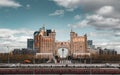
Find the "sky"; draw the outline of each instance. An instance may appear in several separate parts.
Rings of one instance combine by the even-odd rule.
[[[120,6],[120,0],[0,0],[0,52],[6,52],[8,51],[8,47],[11,48],[17,48],[21,47],[23,48],[27,46],[27,44],[26,42],[28,38],[33,38],[33,34],[35,30],[36,31],[44,25],[45,25],[46,29],[55,29],[56,31],[56,40],[59,41],[66,41],[70,40],[70,33],[71,29],[79,35],[81,36],[85,34],[87,34],[88,38],[88,40],[93,40],[93,44],[97,46],[99,46],[103,48],[107,48],[114,49],[118,51],[119,54],[120,52],[120,9],[119,4]]]

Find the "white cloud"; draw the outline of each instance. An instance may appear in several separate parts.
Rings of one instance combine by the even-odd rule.
[[[81,28],[87,26],[88,22],[87,20],[83,20],[83,21],[78,22],[75,24],[68,24],[69,27],[76,28]]]
[[[74,19],[77,20],[81,19],[81,16],[80,15],[76,15],[75,14]]]
[[[28,9],[30,9],[31,5],[30,7],[30,4],[27,4],[26,7]]]
[[[60,16],[64,15],[64,10],[56,10],[56,11],[48,15],[51,16]]]
[[[13,35],[22,34],[26,35],[30,35],[34,32],[33,31],[26,29],[13,30],[10,29],[0,28],[0,38],[8,38],[12,36]],[[4,33],[4,34],[3,35],[3,33]]]
[[[14,1],[16,0],[0,0],[0,7],[18,7],[23,6],[21,5],[17,2]]]
[[[73,8],[70,8],[66,9],[66,11],[73,12],[75,10]]]
[[[107,18],[100,15],[90,15],[92,16],[87,16],[87,18],[88,22],[89,20],[88,25],[94,26],[96,29],[100,29],[105,30],[105,29],[110,30],[116,30],[116,28],[119,28],[120,30],[120,19],[118,18]]]
[[[95,21],[99,20],[103,20],[104,19],[103,16],[99,15],[98,15],[94,14],[96,15],[91,15],[89,16],[88,14],[86,18],[88,19],[97,20]]]
[[[113,12],[114,10],[115,9],[111,6],[104,6],[98,10],[97,13],[100,14],[109,14]]]
[[[82,27],[91,26],[95,28],[95,29],[104,30],[110,30],[115,31],[117,28],[119,31],[120,27],[120,19],[118,18],[111,18],[105,17],[101,15],[95,14],[91,15],[87,15],[84,20],[78,22],[74,24],[71,24],[69,25],[75,28],[79,28]]]
[[[84,14],[92,13],[96,13],[100,15],[103,15],[109,17],[120,18],[119,12],[120,14],[120,9],[119,4],[120,6],[120,0],[51,0],[55,2],[58,6],[63,7],[67,10],[65,11],[72,11],[72,12],[76,9],[80,10],[79,9],[79,8],[83,10]]]
[[[120,10],[119,12],[120,8],[119,10],[118,6],[103,6],[94,12],[97,13],[95,14],[101,15],[105,17],[120,18],[120,14],[119,16]]]
[[[110,11],[111,10],[113,9],[111,7],[113,7],[119,12],[120,12],[119,10],[120,10],[119,6],[120,4],[120,0],[51,0],[54,1],[58,6],[63,7],[67,9],[74,9],[72,10],[79,8],[79,7],[83,9],[84,13],[93,12],[101,8],[103,9],[101,10],[105,10],[101,7],[108,6],[112,6],[110,7],[106,7],[104,8]]]
[[[118,31],[116,32],[114,32],[116,37],[120,37],[120,32]]]
[[[89,31],[88,36],[93,37],[97,37],[98,39],[101,38],[106,39],[107,36],[108,38],[107,39],[114,37],[113,34],[115,33],[111,31],[107,32],[109,31],[104,32],[106,31],[98,31],[100,32],[97,31],[95,32],[90,32]],[[111,36],[111,37],[110,38],[110,36]]]
[[[2,29],[1,27],[0,32],[0,43],[1,41],[0,46],[0,51],[3,47],[4,48],[7,46],[11,47],[15,47],[19,48],[19,47],[23,48],[27,46],[27,40],[28,38],[32,38],[33,37],[32,34],[33,36],[33,31],[32,30],[24,29],[13,30],[11,29]],[[1,46],[2,46],[2,47],[1,48]]]
[[[67,8],[77,8],[80,2],[80,0],[52,0],[55,2],[60,6]]]
[[[28,4],[25,6],[28,8],[31,6]]]
[[[120,38],[118,37],[116,37],[117,32],[109,31],[96,31],[92,32],[88,32],[87,34],[89,38],[94,39],[97,41],[106,42],[106,41],[120,42],[119,39],[120,41]]]

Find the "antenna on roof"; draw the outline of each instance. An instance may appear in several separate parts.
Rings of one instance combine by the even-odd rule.
[[[44,23],[42,28],[45,32],[45,25]]]
[[[43,24],[43,27],[45,27],[45,24]]]
[[[71,26],[71,32],[73,32],[73,28]]]

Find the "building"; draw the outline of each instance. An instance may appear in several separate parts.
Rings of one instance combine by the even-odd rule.
[[[33,41],[34,43],[33,39],[27,39],[27,49],[33,50]]]
[[[35,54],[37,52],[34,50],[30,50],[26,48],[21,48],[23,49],[14,49],[12,52],[13,55],[20,54]]]
[[[21,50],[19,49],[15,49],[11,52],[15,55],[16,54],[22,54]]]
[[[116,51],[113,49],[106,49],[108,48],[102,49],[100,47],[98,48],[97,49],[98,52],[96,52],[100,55],[117,55],[117,51]]]
[[[68,55],[66,56],[71,56],[75,58],[77,58],[82,55],[90,55],[90,54],[87,50],[87,37],[86,33],[84,36],[78,36],[77,33],[76,33],[71,30],[70,35],[70,41],[64,41],[64,42],[62,41],[58,42],[54,40],[56,40],[55,38],[56,34],[55,30],[47,29],[44,28],[46,27],[41,27],[39,31],[35,31],[34,34],[34,49],[37,50],[36,56],[40,58],[48,58],[46,59],[51,58],[55,56],[61,57],[58,55],[58,49],[62,48],[62,50],[67,49],[68,51]]]
[[[39,49],[39,41],[40,43],[39,38],[39,31],[35,31],[37,32],[34,32],[34,49],[38,51]]]
[[[93,41],[92,40],[88,40],[87,42],[88,48],[91,48],[93,45]]]
[[[93,45],[93,40],[87,40],[87,47],[91,49],[95,49],[95,45]]]
[[[54,30],[53,31],[49,29],[50,30],[45,30],[45,27],[41,27],[43,28],[40,28],[40,30],[35,32],[34,35],[34,49],[37,50],[38,53],[37,54],[42,58],[47,58],[51,56],[52,56],[53,50],[54,50],[55,42],[55,36],[56,34]]]
[[[74,58],[79,58],[83,55],[90,55],[87,49],[87,35],[86,34],[83,36],[77,36],[79,35],[71,30],[70,35],[70,49],[71,53],[74,53],[70,55],[73,55]]]
[[[87,43],[88,45],[92,46],[93,45],[93,41],[92,40],[88,40]]]

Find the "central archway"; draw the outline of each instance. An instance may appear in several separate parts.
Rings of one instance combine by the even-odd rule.
[[[68,42],[56,42],[54,55],[60,57],[61,59],[63,53],[63,57],[65,57],[69,56],[71,52],[70,49],[70,43]],[[62,52],[62,50],[63,50],[63,51]]]
[[[70,42],[69,41],[67,42],[56,42],[55,47],[56,45],[55,50],[55,55],[54,53],[55,57],[59,63],[71,63],[70,59],[69,61],[68,58],[71,54],[70,46]]]
[[[68,56],[68,52],[69,53],[67,48],[59,48],[57,54],[58,52],[59,57],[62,58],[66,58]]]

